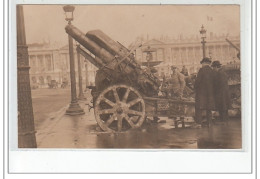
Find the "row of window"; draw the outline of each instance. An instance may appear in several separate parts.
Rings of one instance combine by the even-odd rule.
[[[69,58],[69,54],[65,53],[60,54],[60,59],[54,59],[53,60],[52,55],[30,55],[29,57],[29,61],[31,69],[29,70],[33,73],[36,72],[53,71],[57,69],[59,69],[62,71],[68,71],[70,66]],[[90,64],[92,63],[87,63],[83,62],[84,57],[81,57],[82,61],[81,66],[84,72],[87,67],[89,71],[95,69],[94,65]],[[75,68],[77,72],[78,64],[76,60],[75,59]]]
[[[200,61],[202,57],[202,48],[200,47],[189,47],[185,48],[176,48],[166,49],[158,48],[156,52],[152,52],[152,59],[154,60],[163,61],[167,61],[169,62],[174,61],[176,64],[177,60],[178,62],[187,63],[191,60],[194,61]],[[217,58],[222,61],[227,61],[231,59],[237,55],[237,51],[233,48],[231,48],[227,45],[223,46],[218,45],[216,46],[206,46],[206,56],[213,58],[211,59]],[[136,55],[138,61],[146,61],[146,53],[142,53],[140,49]]]
[[[43,74],[40,76],[31,76],[31,84],[35,84],[44,85],[51,82],[51,80],[56,80],[58,82],[68,81],[70,80],[69,73],[65,73],[63,74],[59,74],[47,75],[47,76]],[[96,71],[88,71],[87,75],[86,73],[83,73],[82,75],[82,79],[83,81],[87,80],[88,82],[89,83],[94,84],[96,73]],[[76,80],[78,83],[78,75],[76,75]]]
[[[52,77],[50,76],[45,77],[43,76],[38,77],[38,80],[37,77],[33,76],[34,77],[31,77],[32,84],[38,83],[42,85],[46,83],[46,82],[49,83],[52,79]]]
[[[38,68],[40,72],[41,71],[52,71],[53,69],[52,56],[50,55],[31,55],[29,56],[29,60],[30,66],[32,71],[36,70],[36,68]],[[38,61],[38,65],[37,63]]]

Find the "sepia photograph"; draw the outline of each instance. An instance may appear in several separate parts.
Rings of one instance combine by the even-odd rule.
[[[66,5],[29,4],[25,5],[16,5],[17,78],[18,116],[17,128],[18,148],[63,149],[218,149],[242,149],[243,130],[241,96],[241,61],[245,61],[240,54],[241,38],[240,5],[147,5]]]

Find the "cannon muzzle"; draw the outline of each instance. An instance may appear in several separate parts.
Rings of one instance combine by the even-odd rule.
[[[71,25],[67,25],[65,28],[66,32],[73,38],[97,57],[101,59],[106,64],[113,60],[114,58],[114,56],[107,51],[103,48],[102,48],[97,44],[93,41],[87,37],[86,37],[84,33],[83,33],[78,29],[75,26]]]
[[[140,66],[131,55],[131,51],[126,48],[121,44],[113,40],[101,31],[99,30],[94,30],[87,33],[86,35],[74,26],[72,25],[66,25],[65,29],[67,33],[84,47],[95,56],[95,58],[90,55],[82,49],[78,49],[81,54],[89,61],[101,70],[106,74],[105,76],[110,78],[112,84],[115,83],[127,82],[132,85],[139,88],[140,87],[142,88],[144,93],[148,93],[150,91],[157,91],[160,85],[158,79],[154,75],[142,70]]]

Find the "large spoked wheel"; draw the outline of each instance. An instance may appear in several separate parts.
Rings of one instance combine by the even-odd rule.
[[[95,117],[97,122],[102,129],[102,130],[112,132],[117,132],[126,131],[132,128],[139,128],[145,120],[145,104],[143,99],[139,92],[135,89],[129,86],[125,85],[114,85],[109,87],[102,92],[101,93],[96,100],[94,109],[95,113]]]

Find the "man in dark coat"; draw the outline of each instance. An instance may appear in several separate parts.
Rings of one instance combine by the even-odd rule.
[[[220,121],[221,120],[225,121],[228,120],[228,109],[230,109],[231,105],[229,90],[228,81],[228,77],[223,68],[221,68],[222,64],[218,61],[214,61],[211,66],[215,72],[215,81],[214,85],[215,93],[215,102],[216,108],[219,112]]]
[[[215,108],[215,104],[214,87],[214,71],[210,68],[211,60],[208,58],[203,58],[201,62],[202,66],[197,75],[194,86],[195,94],[195,119],[196,123],[200,124],[202,121],[202,111],[206,111],[207,122],[209,123],[211,120],[212,116],[212,112]]]

